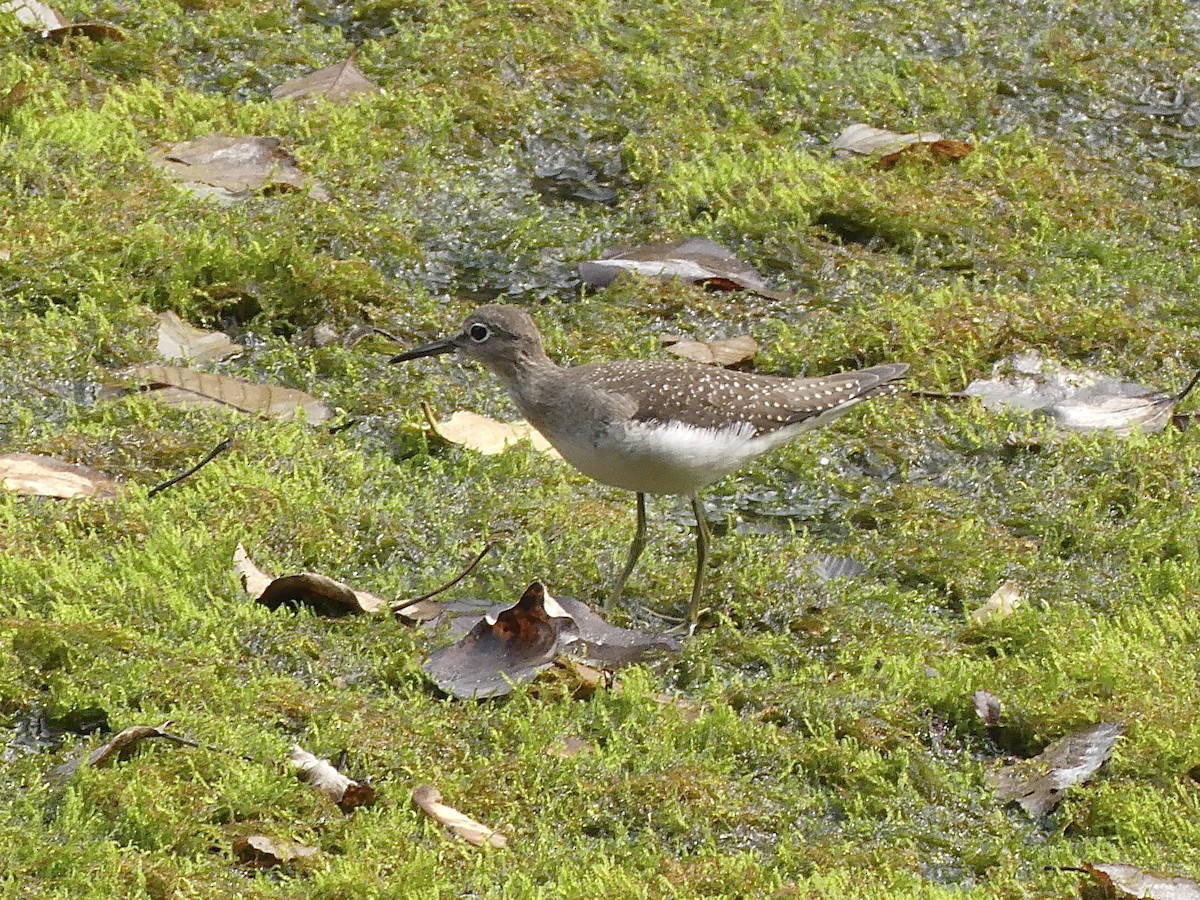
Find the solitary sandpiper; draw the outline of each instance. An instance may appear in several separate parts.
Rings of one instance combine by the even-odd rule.
[[[906,373],[907,364],[895,363],[815,378],[787,378],[744,373],[688,362],[631,360],[562,368],[546,355],[536,324],[524,310],[506,305],[485,305],[472,312],[455,335],[420,346],[391,358],[393,363],[457,351],[499,376],[522,414],[575,467],[593,479],[637,493],[637,527],[626,563],[613,586],[608,603],[616,602],[646,543],[645,494],[687,494],[697,519],[697,559],[688,619],[693,627],[700,613],[700,599],[710,536],[697,490],[736,470],[753,458],[831,420],[864,399],[891,392],[888,384]]]

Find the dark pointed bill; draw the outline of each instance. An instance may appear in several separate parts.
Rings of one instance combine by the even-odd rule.
[[[392,357],[389,362],[394,364],[425,357],[439,355],[454,352],[456,347],[454,338],[445,338],[427,343]]]

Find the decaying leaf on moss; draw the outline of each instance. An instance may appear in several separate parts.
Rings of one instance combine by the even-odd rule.
[[[1070,370],[1032,350],[1011,356],[995,364],[991,377],[972,381],[964,390],[964,395],[978,397],[986,409],[1010,409],[1041,412],[1051,418],[1059,427],[1078,432],[1108,431],[1123,436],[1139,431],[1149,433],[1160,431],[1170,422],[1176,407],[1195,386],[1200,373],[1182,390],[1174,394],[1090,370]]]
[[[467,410],[457,410],[448,419],[439,420],[429,404],[423,404],[422,408],[433,433],[443,441],[470,449],[485,455],[495,455],[522,441],[529,441],[534,449],[551,456],[561,458],[547,439],[531,425],[525,422],[504,423]]]
[[[1024,602],[1020,586],[1015,580],[1005,580],[982,605],[971,612],[970,617],[971,622],[977,625],[982,625],[993,619],[1005,618],[1013,614]]]
[[[275,137],[211,135],[158,148],[149,154],[152,163],[197,196],[227,201],[243,200],[256,192],[268,190],[306,190],[312,199],[326,201],[330,199],[329,193],[319,181],[304,174],[297,165],[295,158],[281,148],[281,141]]]
[[[758,349],[757,343],[752,337],[745,335],[707,341],[695,340],[672,334],[660,335],[660,341],[671,354],[700,363],[732,368],[741,366],[751,361]]]
[[[90,498],[108,499],[116,496],[121,488],[119,482],[89,467],[70,463],[52,457],[36,454],[15,453],[0,455],[0,487],[28,496],[43,496],[64,499]]]
[[[1017,803],[1031,816],[1039,818],[1051,812],[1059,803],[1068,787],[1088,780],[1110,757],[1116,740],[1124,730],[1122,724],[1107,722],[1081,729],[1070,734],[1051,745],[1037,757],[1019,762],[989,774],[987,779],[999,798]]]
[[[500,833],[465,815],[456,809],[441,803],[442,797],[439,790],[433,784],[425,784],[414,789],[412,793],[412,801],[430,817],[456,835],[476,846],[488,845],[496,849],[503,848],[507,843],[507,837]]]
[[[206,331],[184,322],[175,312],[169,310],[158,313],[157,350],[164,359],[186,361],[196,364],[225,359],[243,351],[245,347],[234,342],[225,333]]]
[[[306,605],[320,615],[334,617],[366,613],[377,614],[389,610],[388,602],[371,593],[354,589],[343,583],[318,573],[303,573],[275,578],[259,569],[249,556],[243,545],[239,543],[234,551],[234,567],[246,592],[257,602],[272,610],[282,606],[293,609]]]
[[[58,42],[73,36],[85,37],[95,41],[108,40],[124,40],[125,36],[118,28],[103,22],[74,22],[50,5],[37,0],[8,0],[0,5],[0,13],[10,13],[24,26],[38,30],[44,39],[54,42]]]
[[[298,778],[310,784],[331,799],[343,812],[348,813],[359,807],[372,805],[375,801],[375,790],[368,784],[354,780],[338,771],[330,762],[304,750],[300,745],[294,744],[289,753],[288,760],[298,769]]]
[[[271,92],[272,99],[293,99],[307,97],[321,97],[332,102],[343,101],[358,94],[379,92],[380,88],[364,76],[355,65],[352,56],[342,62],[287,81],[275,87]]]
[[[683,281],[723,290],[744,290],[770,299],[789,300],[791,295],[774,289],[749,265],[736,257],[730,250],[706,238],[694,237],[680,242],[639,245],[635,247],[613,247],[605,251],[599,259],[579,263],[580,275],[585,284],[596,289],[607,286],[622,272],[669,280],[677,278]]]
[[[124,373],[136,382],[142,391],[159,401],[187,408],[215,408],[226,407],[283,421],[290,421],[296,417],[298,410],[303,410],[309,424],[321,424],[333,416],[328,407],[318,399],[300,390],[254,383],[227,376],[200,372],[184,367],[152,365],[135,367]]]
[[[534,582],[517,603],[494,616],[485,616],[461,639],[432,653],[423,668],[441,690],[455,697],[481,699],[507,694],[517,685],[531,680],[541,671],[550,666],[565,646],[578,639],[578,629],[574,621],[539,582]]]
[[[241,863],[259,868],[271,868],[318,856],[320,851],[316,848],[293,841],[273,838],[259,834],[240,836],[233,841],[233,853]]]
[[[955,160],[963,158],[973,150],[971,144],[960,140],[946,139],[938,132],[918,132],[902,134],[859,123],[847,127],[833,142],[832,149],[835,157],[844,158],[859,156],[877,156],[880,168],[889,169],[905,158],[912,158],[922,153],[934,160]]]
[[[477,619],[469,631],[456,642],[433,652],[423,668],[441,690],[456,697],[480,699],[504,695],[565,657],[602,669],[631,664],[654,652],[679,650],[678,640],[662,633],[611,626],[579,600],[554,598],[540,581],[531,583],[516,604]],[[593,680],[593,688],[608,677],[600,673]],[[582,674],[577,680],[584,685],[590,677]]]
[[[1117,863],[1094,863],[1084,862],[1078,868],[1067,870],[1079,871],[1091,876],[1091,883],[1080,883],[1080,895],[1085,900],[1200,900],[1200,882],[1190,878],[1179,876],[1166,876],[1149,873],[1132,865]]]

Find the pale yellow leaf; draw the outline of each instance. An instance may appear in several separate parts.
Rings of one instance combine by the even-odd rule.
[[[362,74],[354,64],[352,58],[337,64],[288,81],[274,88],[271,93],[272,99],[286,99],[310,96],[320,96],[332,101],[344,100],[356,94],[378,92],[379,88]]]
[[[420,786],[413,790],[412,795],[413,802],[432,818],[463,839],[476,846],[489,845],[497,849],[502,848],[508,843],[506,837],[449,806],[441,803],[442,797],[437,788],[430,784]]]
[[[116,495],[120,486],[118,482],[92,469],[46,456],[31,454],[16,453],[0,455],[0,485],[24,495],[53,497],[67,499],[92,497],[99,498],[108,498]]]
[[[750,361],[757,351],[758,345],[752,337],[744,335],[710,341],[700,341],[684,338],[674,335],[664,335],[660,338],[671,354],[705,364],[729,367]]]
[[[321,401],[304,392],[294,389],[258,384],[226,376],[198,372],[188,368],[168,366],[140,366],[130,370],[128,374],[137,381],[149,387],[151,395],[164,402],[187,407],[200,407],[220,405],[285,421],[294,419],[298,409],[304,409],[308,423],[318,424],[328,420],[333,414]]]
[[[1002,618],[1011,615],[1023,602],[1020,586],[1017,582],[1009,580],[1001,584],[986,602],[971,613],[970,618],[976,624],[983,624],[994,618]]]
[[[184,322],[172,310],[158,313],[157,349],[160,355],[169,360],[185,360],[194,363],[200,363],[223,359],[245,350],[242,346],[234,342],[225,333],[206,331]]]
[[[431,409],[426,405],[425,410],[427,418],[435,434],[446,442],[466,447],[486,455],[494,455],[502,452],[518,442],[526,440],[530,441],[534,449],[557,458],[562,458],[544,436],[526,422],[504,423],[467,410],[457,410],[447,420],[438,420]]]

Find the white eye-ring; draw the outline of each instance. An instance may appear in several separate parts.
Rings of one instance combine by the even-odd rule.
[[[471,340],[477,343],[484,343],[491,335],[491,331],[486,325],[479,323],[474,323],[468,330],[468,334]]]

